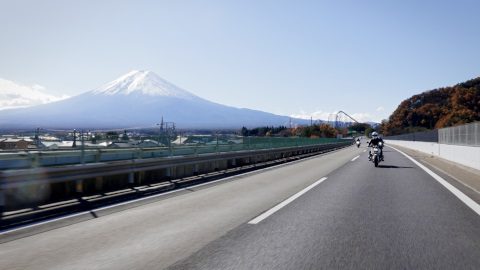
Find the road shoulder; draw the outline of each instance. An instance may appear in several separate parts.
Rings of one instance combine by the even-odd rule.
[[[475,169],[434,156],[415,150],[395,145],[396,148],[404,152],[440,176],[473,200],[480,204],[480,171]]]

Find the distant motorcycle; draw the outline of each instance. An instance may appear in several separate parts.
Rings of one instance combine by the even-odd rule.
[[[360,141],[358,139],[356,142],[357,148],[361,147],[360,146]]]

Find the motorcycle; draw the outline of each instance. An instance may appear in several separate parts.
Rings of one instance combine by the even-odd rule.
[[[356,142],[357,148],[361,147],[360,146],[360,141],[358,139]]]
[[[374,163],[375,167],[378,167],[378,165],[382,160],[383,162],[383,157],[381,157],[382,153],[381,154],[382,150],[383,144],[382,142],[379,142],[378,146],[376,145],[372,146],[372,150],[370,152],[370,160]]]

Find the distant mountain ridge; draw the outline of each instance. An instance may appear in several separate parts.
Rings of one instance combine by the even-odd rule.
[[[52,128],[128,128],[153,127],[160,122],[162,117],[167,121],[175,122],[178,128],[232,128],[239,129],[243,126],[250,127],[288,125],[291,118],[255,110],[236,108],[215,103],[199,97],[172,84],[150,71],[132,71],[97,89],[60,101],[27,108],[0,111],[0,126],[4,128],[31,128],[35,127]],[[297,123],[305,124],[307,120],[293,119]]]
[[[435,89],[421,93],[403,101],[389,118],[388,122],[382,124],[382,132],[386,135],[395,135],[415,131],[419,131],[428,129],[448,127],[480,120],[480,77],[453,86]]]

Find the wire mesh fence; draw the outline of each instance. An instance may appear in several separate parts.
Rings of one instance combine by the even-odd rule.
[[[416,141],[429,142],[438,142],[439,140],[439,135],[438,130],[430,130],[432,131],[419,132],[404,134],[386,137],[385,139],[392,140]]]
[[[438,142],[442,144],[464,145],[467,146],[480,146],[480,121],[460,126],[438,129]]]
[[[443,128],[441,129],[423,132],[418,132],[385,137],[386,139],[393,140],[416,141],[431,142],[437,142],[441,144],[461,145],[470,146],[480,146],[480,122],[472,123],[454,127]]]

